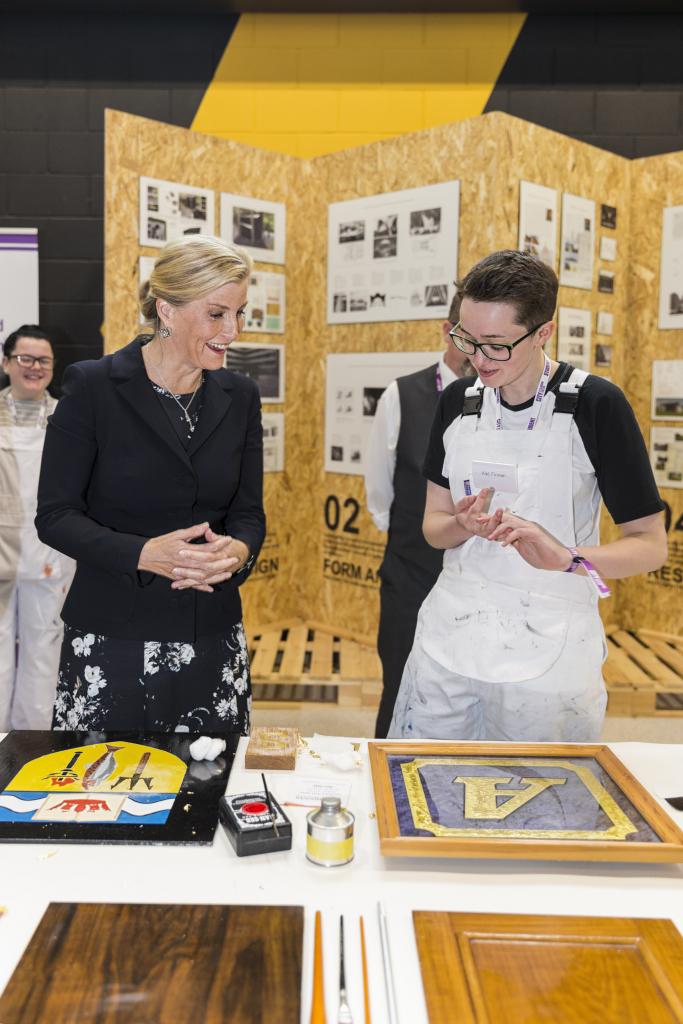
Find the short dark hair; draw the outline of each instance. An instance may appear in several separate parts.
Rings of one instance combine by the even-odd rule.
[[[34,338],[38,340],[47,340],[52,346],[52,340],[45,330],[36,325],[23,325],[14,331],[7,337],[2,345],[2,352],[5,357],[9,356],[13,351],[19,338],[23,337]]]
[[[503,250],[491,254],[478,262],[456,285],[460,300],[467,298],[475,302],[506,302],[516,307],[517,323],[527,328],[552,320],[557,303],[558,279],[553,269],[531,254],[514,250]]]
[[[458,284],[456,281],[456,290],[450,305],[447,318],[450,323],[454,325],[458,322],[460,315],[461,296],[458,291]]]

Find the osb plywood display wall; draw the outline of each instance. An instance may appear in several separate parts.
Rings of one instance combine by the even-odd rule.
[[[496,249],[517,247],[520,179],[558,189],[558,215],[563,190],[595,200],[598,211],[603,202],[619,208],[618,230],[607,232],[617,238],[617,262],[609,265],[622,286],[611,295],[597,294],[597,237],[593,290],[560,288],[559,304],[591,310],[594,342],[597,310],[614,312],[614,363],[608,372],[616,383],[621,383],[623,314],[628,222],[628,161],[509,116],[496,113],[312,160],[316,194],[307,200],[312,215],[306,217],[318,254],[326,253],[327,203],[456,179],[461,182],[458,273],[462,276],[479,258]],[[316,526],[317,551],[308,576],[308,593],[319,618],[370,636],[376,630],[378,581],[375,577],[386,535],[376,530],[365,507],[363,483],[361,477],[320,472],[320,450],[314,465],[307,467],[314,502],[309,506]],[[428,349],[436,351],[441,347],[440,321],[343,325],[325,324],[326,263],[323,258],[314,265],[311,283],[316,302],[310,316],[320,355],[309,371],[308,391],[320,433],[324,430],[324,382],[319,375],[320,362],[326,353]],[[609,621],[616,617],[614,599],[602,610]]]
[[[627,356],[625,370],[625,389],[631,400],[649,445],[651,427],[679,427],[683,437],[683,422],[679,419],[653,421],[651,417],[652,365],[654,360],[683,360],[683,330],[659,329],[658,320],[663,212],[666,207],[683,205],[683,152],[634,161],[632,165],[632,215],[631,226],[629,310],[627,326]],[[623,627],[629,629],[645,628],[680,635],[683,631],[681,596],[683,592],[683,489],[659,486],[661,497],[667,504],[666,520],[668,529],[669,559],[658,572],[622,582],[620,608]]]
[[[285,417],[285,472],[266,475],[266,506],[270,528],[261,568],[243,589],[247,622],[250,629],[297,616],[358,636],[374,637],[378,611],[378,575],[385,535],[376,530],[366,510],[362,477],[324,472],[325,390],[326,356],[331,353],[440,350],[440,321],[331,325],[326,324],[327,210],[328,203],[458,179],[460,184],[459,275],[490,250],[517,247],[520,179],[558,189],[558,217],[563,191],[595,200],[598,213],[593,289],[561,288],[560,305],[590,310],[593,328],[591,369],[623,383],[630,167],[627,160],[498,113],[306,161],[300,160],[110,111],[107,118],[106,331],[108,351],[123,345],[138,330],[136,299],[139,254],[149,253],[138,245],[138,175],[143,175],[215,189],[237,193],[287,203],[287,251],[284,269],[287,276],[286,390],[284,407]],[[614,313],[613,356],[609,370],[594,367],[596,312]],[[616,275],[613,295],[597,292],[599,238],[602,233],[617,239],[617,260],[606,266]],[[616,229],[598,227],[602,202],[618,209]],[[603,611],[607,620],[619,620],[619,592]]]
[[[303,168],[297,158],[260,150],[111,110],[106,114],[105,289],[105,348],[109,353],[123,346],[141,331],[138,306],[139,256],[156,256],[160,250],[139,245],[139,176],[146,176],[215,190],[215,233],[219,233],[220,191],[284,202],[290,214],[294,197],[299,193]],[[247,622],[266,623],[303,605],[301,577],[291,570],[284,579],[282,553],[291,550],[293,529],[298,534],[294,513],[290,507],[298,453],[307,450],[308,440],[297,436],[296,416],[287,416],[285,432],[285,472],[266,473],[264,489],[269,526],[263,554],[242,592]],[[300,279],[306,261],[288,258],[297,253],[306,234],[304,221],[295,216],[289,216],[286,265],[255,264],[256,269],[287,273],[286,334],[243,334],[242,340],[285,344],[286,356],[290,356],[289,341],[301,336],[304,317],[301,306],[307,287]],[[288,358],[284,361],[288,376],[285,393],[290,412],[299,405]],[[269,403],[268,412],[283,412],[284,406]]]

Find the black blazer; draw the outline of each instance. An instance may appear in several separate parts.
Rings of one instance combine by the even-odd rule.
[[[257,555],[264,537],[265,519],[262,502],[262,438],[259,394],[250,378],[225,370],[206,372],[200,420],[185,451],[147,376],[142,358],[142,337],[100,360],[72,364],[64,374],[62,399],[48,422],[39,483],[36,528],[42,541],[77,560],[77,570],[61,615],[69,625],[105,636],[143,640],[191,641],[199,637],[225,633],[242,618],[238,586],[248,575],[244,570],[209,593],[194,590],[174,591],[168,578],[136,571],[141,550],[148,538],[206,521],[217,531],[245,541],[253,557]]]

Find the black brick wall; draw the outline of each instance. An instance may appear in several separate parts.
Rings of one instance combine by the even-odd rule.
[[[237,16],[208,14],[163,16],[0,15],[0,227],[33,226],[39,229],[40,277],[40,321],[54,334],[58,360],[57,379],[68,362],[99,356],[103,350],[100,329],[103,316],[103,113],[106,106],[188,127],[233,31]]]
[[[676,15],[529,15],[485,109],[501,110],[632,159],[683,149],[683,13]]]
[[[101,354],[103,223],[103,111],[106,106],[188,127],[236,24],[236,16],[216,14],[174,15],[0,15],[0,226],[33,226],[39,228],[41,321],[54,332],[60,365]],[[683,13],[679,15],[530,15],[492,93],[487,110],[502,110],[631,158],[683,149]]]

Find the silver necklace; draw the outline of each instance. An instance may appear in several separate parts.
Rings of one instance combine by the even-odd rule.
[[[203,381],[203,369],[200,373],[198,382],[194,389],[185,407],[169,387],[161,371],[161,364],[163,361],[163,348],[161,349],[162,357],[159,363],[154,366],[154,369],[157,373],[163,385],[163,389],[175,402],[179,406],[187,424],[190,433],[194,432],[195,426],[189,415],[189,409]]]
[[[190,433],[194,433],[195,425],[189,415],[189,409],[203,381],[203,371],[200,372],[199,380],[185,407],[179,399],[169,387],[158,366],[156,370],[162,382],[165,391],[175,402],[181,410],[185,419]]]

